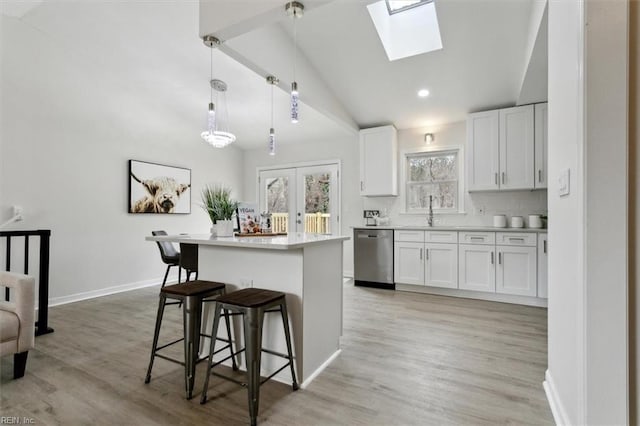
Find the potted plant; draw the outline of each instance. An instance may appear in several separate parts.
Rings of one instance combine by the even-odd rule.
[[[231,190],[223,185],[215,184],[217,185],[208,185],[203,188],[201,195],[203,204],[202,207],[208,213],[213,225],[211,229],[212,234],[222,237],[229,237],[233,235],[233,225],[232,218],[239,203],[231,198]]]

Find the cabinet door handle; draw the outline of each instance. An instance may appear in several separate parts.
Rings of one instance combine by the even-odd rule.
[[[491,263],[493,266],[494,262],[494,252],[491,252]]]
[[[425,249],[425,252],[426,260],[429,260],[429,249]]]
[[[424,259],[423,258],[423,250],[421,247],[420,252],[420,260]]]
[[[502,254],[500,251],[498,254],[498,264],[502,264]]]
[[[497,172],[495,173],[494,174],[495,185],[498,185],[498,173]]]
[[[473,241],[482,241],[482,242],[484,241],[484,237],[472,237],[474,236],[470,237],[470,240]]]
[[[538,180],[540,184],[542,181],[542,171],[540,168],[538,171]]]
[[[364,190],[364,183],[362,180],[360,183],[361,191]]]
[[[520,242],[524,243],[524,238],[509,238],[509,241],[512,242]]]
[[[543,243],[543,250],[544,254],[547,254],[547,240],[544,240]]]
[[[505,184],[505,172],[502,172],[501,177],[502,175],[502,184]]]

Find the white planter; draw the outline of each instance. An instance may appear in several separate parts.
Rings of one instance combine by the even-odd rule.
[[[216,236],[217,234],[217,228],[215,224],[213,224],[210,229],[210,232],[212,236]]]
[[[215,225],[217,232],[217,236],[220,237],[232,237],[233,235],[233,221],[231,220],[218,220]]]

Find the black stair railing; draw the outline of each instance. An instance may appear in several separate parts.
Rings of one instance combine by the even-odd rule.
[[[0,238],[6,238],[6,254],[5,271],[11,271],[11,259],[12,237],[24,237],[24,261],[23,274],[29,274],[29,237],[34,236],[39,237],[40,241],[39,264],[38,289],[38,319],[36,322],[36,336],[50,333],[55,331],[48,326],[48,309],[49,287],[49,270],[50,242],[51,230],[35,230],[25,231],[14,230],[10,231],[0,231]],[[9,290],[7,287],[5,296],[5,300],[9,300]]]

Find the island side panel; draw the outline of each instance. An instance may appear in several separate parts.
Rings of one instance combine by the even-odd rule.
[[[303,249],[281,250],[253,249],[245,247],[232,247],[199,245],[199,279],[227,283],[227,292],[249,287],[269,289],[286,293],[288,311],[296,369],[299,382],[306,378],[303,373],[303,301]],[[286,354],[286,346],[280,313],[266,313],[263,331],[263,347]],[[286,361],[281,358],[262,353],[262,375],[269,375]],[[234,339],[243,345],[240,318],[235,318],[234,323]],[[273,379],[287,383],[291,382],[289,370],[283,370]],[[203,329],[210,333],[213,317],[205,314],[203,318]],[[218,335],[225,337],[224,326],[220,326]],[[209,342],[206,338],[206,344],[203,353],[208,353]],[[244,366],[244,355],[242,353],[240,366]],[[227,355],[226,351],[220,354],[222,358]]]
[[[304,376],[308,377],[312,375],[332,356],[339,350],[339,340],[342,333],[343,298],[343,244],[341,240],[334,243],[309,246],[304,248],[304,296],[303,300],[305,345],[304,350]]]

